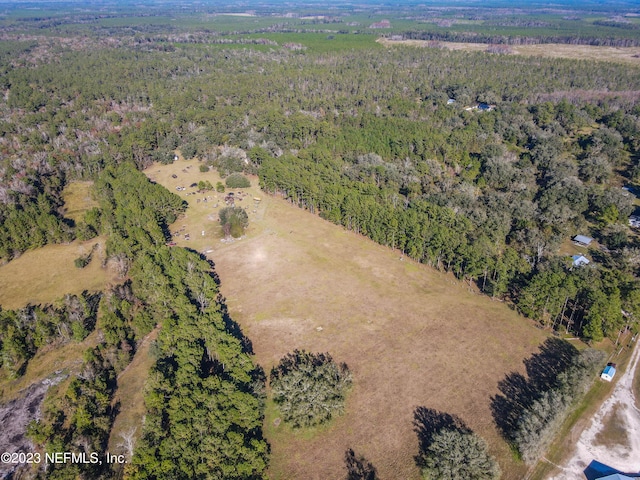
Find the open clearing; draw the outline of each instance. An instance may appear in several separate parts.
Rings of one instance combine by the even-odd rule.
[[[109,440],[108,449],[109,453],[126,454],[130,460],[124,439],[130,437],[137,439],[141,433],[141,426],[144,421],[145,408],[144,403],[144,388],[147,376],[155,361],[149,350],[151,343],[156,340],[159,330],[158,326],[141,341],[131,362],[118,376],[118,387],[114,397],[114,403],[120,403],[120,409],[114,421]]]
[[[540,44],[538,45],[508,45],[509,53],[519,55],[552,58],[563,58],[596,61],[604,61],[640,65],[640,47],[613,47],[582,45],[552,44]],[[452,50],[461,50],[477,52],[485,52],[490,45],[485,43],[440,42],[436,43],[444,48]],[[423,40],[404,40],[394,41],[382,38],[377,41],[386,46],[403,45],[422,47],[427,46],[432,42]]]
[[[523,362],[547,336],[502,303],[471,292],[467,286],[452,277],[402,258],[399,254],[258,190],[255,176],[241,205],[248,208],[250,223],[246,237],[227,243],[221,241],[215,203],[203,201],[203,194],[186,196],[191,190],[177,192],[191,204],[185,217],[178,220],[171,230],[182,230],[176,243],[205,252],[214,261],[231,314],[252,341],[257,360],[268,373],[284,354],[297,348],[318,352],[330,352],[337,361],[349,364],[355,383],[347,399],[346,414],[325,427],[292,433],[285,424],[276,425],[277,411],[269,405],[264,430],[272,449],[270,473],[272,479],[321,479],[345,477],[344,454],[349,447],[375,465],[382,479],[417,479],[420,475],[413,458],[418,452],[418,442],[412,426],[414,408],[423,406],[458,415],[475,431],[487,440],[501,464],[505,479],[523,479],[526,467],[516,462],[495,428],[490,409],[491,396],[498,393],[497,384],[510,371],[524,372]],[[153,165],[145,173],[171,190],[202,180],[217,181],[217,173],[199,173],[197,162],[180,160],[172,165]],[[185,240],[183,233],[190,233],[190,240]]]
[[[91,194],[91,188],[94,182],[88,181],[78,181],[69,183],[64,189],[62,193],[62,197],[64,201],[64,216],[77,222],[81,220],[86,212],[92,208],[98,207],[98,203],[93,198]]]
[[[66,294],[79,294],[86,290],[95,292],[103,290],[107,284],[115,279],[115,273],[102,266],[105,238],[99,237],[84,242],[75,241],[69,244],[49,245],[23,253],[20,257],[0,267],[0,305],[6,309],[14,309],[23,307],[28,304],[52,303]],[[96,243],[98,245],[90,263],[83,269],[75,267],[74,260],[80,256],[89,254]]]

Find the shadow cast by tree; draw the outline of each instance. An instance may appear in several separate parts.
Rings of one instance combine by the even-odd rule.
[[[540,352],[533,355],[524,361],[529,381],[538,391],[542,392],[554,388],[558,385],[558,375],[568,369],[572,364],[574,359],[579,353],[575,347],[566,341],[558,338],[548,338],[540,347]]]
[[[244,354],[245,353],[252,355],[254,354],[253,347],[251,340],[245,335],[240,326],[231,316],[229,312],[225,297],[219,292],[216,299],[225,324],[226,330],[241,342]],[[220,278],[215,268],[215,262],[204,255],[191,249],[191,251],[197,254],[210,265],[211,269],[209,275],[214,281],[217,287],[220,288],[221,284]]]
[[[345,454],[345,464],[347,471],[346,480],[379,480],[377,474],[375,467],[362,456],[356,456],[355,452],[351,449],[348,449]]]
[[[505,378],[498,383],[498,388],[501,393],[491,398],[491,409],[494,420],[503,437],[509,441],[513,441],[518,426],[518,422],[523,413],[527,409],[547,391],[558,386],[558,376],[570,367],[575,357],[579,352],[574,346],[563,340],[556,338],[549,338],[539,347],[541,351],[524,360],[527,376],[514,372],[507,374]]]
[[[517,427],[517,423],[523,411],[529,407],[539,397],[539,393],[535,389],[522,374],[515,372],[511,372],[504,379],[499,382],[498,388],[505,395],[497,395],[491,399],[491,408],[493,417],[496,424],[503,437],[510,441],[513,441],[513,434]]]
[[[457,416],[424,407],[418,407],[414,412],[414,430],[418,437],[420,449],[419,454],[415,457],[416,463],[421,470],[424,478],[433,479],[466,480],[496,480],[500,478],[501,472],[499,465],[489,453],[487,443],[477,435]]]
[[[447,413],[421,406],[415,409],[413,423],[415,432],[418,438],[420,454],[414,458],[419,466],[423,466],[424,460],[422,455],[429,447],[432,443],[435,435],[442,430],[453,430],[462,433],[471,433],[471,431],[459,417]]]
[[[234,320],[230,316],[226,302],[226,298],[220,294],[219,294],[216,300],[220,307],[220,311],[222,315],[225,325],[227,331],[241,342],[243,352],[252,355],[254,354],[253,350],[253,346],[250,338],[246,336],[242,330],[240,325]]]

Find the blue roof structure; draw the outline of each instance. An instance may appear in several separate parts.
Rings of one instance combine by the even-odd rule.
[[[587,480],[632,480],[640,477],[640,473],[635,474],[633,473],[624,473],[596,460],[592,460],[591,462],[583,472]]]
[[[590,262],[585,256],[581,255],[573,255],[572,257],[574,266],[581,266],[588,265]]]

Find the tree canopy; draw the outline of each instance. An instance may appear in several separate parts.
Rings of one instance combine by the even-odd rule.
[[[220,210],[219,215],[219,219],[225,236],[231,236],[235,238],[241,237],[248,225],[248,215],[244,209],[240,207],[230,206],[231,207],[226,207]]]
[[[283,357],[277,366],[272,369],[270,376],[270,386],[273,393],[273,398],[279,408],[284,420],[294,427],[309,427],[329,421],[332,417],[343,413],[346,394],[352,382],[351,375],[346,364],[336,364],[328,353],[313,354],[305,351],[296,350]]]

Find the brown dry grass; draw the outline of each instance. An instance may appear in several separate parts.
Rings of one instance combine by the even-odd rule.
[[[65,203],[64,210],[64,216],[77,222],[82,219],[86,211],[90,210],[91,208],[98,207],[98,203],[92,197],[90,190],[94,182],[89,181],[79,182],[72,182],[65,187],[62,193],[62,197]]]
[[[145,413],[144,398],[144,386],[149,372],[155,361],[149,351],[150,345],[157,337],[159,329],[156,328],[144,338],[140,344],[132,361],[118,377],[118,387],[113,401],[119,403],[119,412],[114,422],[109,439],[108,451],[117,454],[126,453],[119,445],[122,441],[121,434],[127,434],[133,429],[135,433],[134,437],[138,438],[142,430],[143,417]]]
[[[534,352],[546,336],[503,304],[474,293],[452,277],[405,259],[401,260],[399,254],[305,212],[277,198],[267,196],[258,191],[255,177],[249,195],[263,197],[255,215],[249,206],[251,224],[245,238],[227,244],[220,241],[217,223],[208,217],[215,211],[210,204],[196,203],[192,195],[186,217],[175,223],[197,239],[178,243],[200,250],[211,250],[209,257],[214,260],[232,316],[253,342],[256,359],[268,371],[282,356],[296,348],[319,352],[329,351],[337,361],[348,363],[355,381],[347,401],[345,414],[327,426],[311,431],[292,432],[284,425],[273,425],[278,413],[270,404],[264,428],[272,449],[270,474],[273,479],[320,479],[345,477],[343,454],[350,447],[373,463],[382,478],[419,479],[414,457],[418,452],[418,442],[412,426],[414,408],[424,406],[459,415],[471,428],[485,438],[502,465],[505,479],[522,479],[525,468],[514,461],[510,451],[495,429],[490,410],[491,396],[498,393],[497,384],[509,371],[523,371],[522,360]],[[152,166],[147,175],[174,191],[176,185],[216,176],[212,173],[200,174],[195,161],[181,161],[169,166]],[[195,232],[213,232],[202,239]]]
[[[541,44],[539,45],[528,45],[510,46],[511,54],[552,58],[561,58],[624,63],[634,65],[640,65],[640,47],[610,47],[579,45],[551,44]],[[485,52],[489,46],[488,44],[478,43],[438,42],[442,47],[452,50],[460,50],[478,52]],[[429,41],[417,40],[391,41],[387,39],[378,39],[380,43],[386,46],[392,46],[397,44],[424,47],[428,45]]]
[[[23,307],[27,304],[51,303],[66,294],[80,294],[83,290],[94,291],[102,291],[107,284],[115,279],[114,273],[102,266],[105,238],[99,237],[83,242],[75,241],[69,244],[50,245],[26,252],[21,256],[0,267],[0,304],[3,308],[12,309]],[[87,255],[96,243],[100,245],[94,253],[91,263],[82,269],[75,267],[74,260],[82,255]]]

